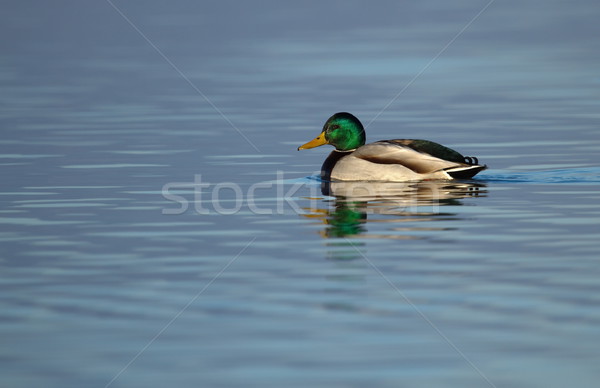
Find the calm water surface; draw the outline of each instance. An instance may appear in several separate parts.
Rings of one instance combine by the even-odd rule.
[[[470,1],[418,4],[322,2],[310,4],[207,4],[188,1],[131,3],[119,1],[94,3],[20,1],[7,4],[1,18],[0,97],[0,180],[0,304],[0,385],[8,387],[160,387],[423,387],[595,387],[600,376],[600,261],[600,113],[599,10],[595,2],[505,2]],[[391,138],[425,138],[444,143],[491,166],[473,181],[371,184],[323,183],[315,176],[329,149],[296,152],[296,147],[317,135],[327,117],[338,111],[351,111],[365,122],[369,141]]]

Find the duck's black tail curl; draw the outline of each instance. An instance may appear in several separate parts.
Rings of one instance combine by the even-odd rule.
[[[478,158],[476,157],[465,156],[464,159],[464,163],[471,165],[478,165]]]

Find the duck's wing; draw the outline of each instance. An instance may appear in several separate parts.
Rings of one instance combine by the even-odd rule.
[[[392,141],[379,141],[362,146],[352,153],[352,156],[372,163],[386,165],[401,165],[413,171],[418,174],[426,174],[461,167],[470,167],[463,160],[461,154],[461,162],[444,159],[416,149],[408,145],[402,144],[397,140]]]
[[[376,143],[387,143],[401,146],[408,147],[420,153],[425,153],[434,157],[441,159],[458,163],[465,163],[470,164],[468,159],[458,152],[452,149],[435,142],[417,139],[395,139],[391,140],[383,140]]]
[[[368,144],[359,148],[350,155],[374,164],[402,166],[421,176],[426,175],[439,178],[469,179],[488,167],[477,163],[477,158],[464,157],[459,153],[449,148],[433,142],[422,140],[386,140]]]

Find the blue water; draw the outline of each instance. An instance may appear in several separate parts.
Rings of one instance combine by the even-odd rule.
[[[0,385],[8,387],[308,387],[595,387],[599,378],[600,298],[600,142],[599,9],[595,3],[468,1],[456,3],[354,2],[283,3],[129,2],[11,2],[0,15],[0,167]],[[368,140],[425,137],[477,157],[490,168],[469,181],[392,183],[328,183],[318,180],[318,170],[329,149],[296,151],[297,146],[315,137],[328,117],[338,111],[351,111],[366,124]]]

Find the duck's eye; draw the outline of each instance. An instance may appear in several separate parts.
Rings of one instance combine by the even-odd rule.
[[[339,129],[340,126],[336,124],[333,124],[335,125],[331,125],[330,128],[329,126],[330,130],[334,130]]]

